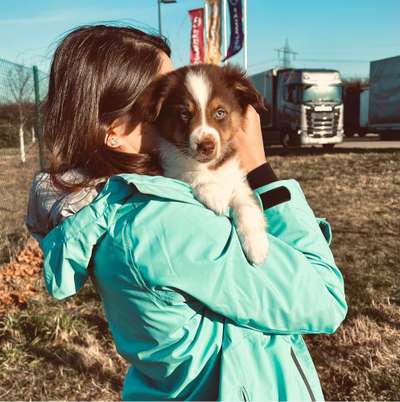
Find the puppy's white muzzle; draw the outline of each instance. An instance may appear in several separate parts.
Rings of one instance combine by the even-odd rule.
[[[190,150],[191,156],[195,159],[200,162],[208,162],[218,157],[220,152],[220,137],[218,132],[215,128],[207,126],[202,126],[195,129],[190,136]]]

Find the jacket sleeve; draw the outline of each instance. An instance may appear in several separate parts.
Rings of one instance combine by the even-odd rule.
[[[290,200],[265,211],[269,222],[270,251],[266,261],[258,268],[248,262],[242,250],[239,239],[232,223],[227,217],[217,216],[210,210],[183,203],[178,207],[166,202],[155,216],[151,224],[140,229],[140,225],[129,235],[135,238],[135,244],[128,247],[132,260],[150,290],[168,287],[187,293],[215,312],[224,316],[239,325],[255,329],[266,333],[285,334],[312,333],[333,333],[342,322],[347,312],[342,275],[336,266],[328,244],[311,209],[307,203],[299,185],[295,180],[275,182],[258,189],[257,194],[262,194],[280,186],[285,187],[290,193]]]

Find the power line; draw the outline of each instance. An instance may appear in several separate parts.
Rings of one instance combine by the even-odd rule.
[[[302,62],[316,62],[327,63],[325,62],[334,63],[369,63],[370,61],[371,60],[361,59],[333,59],[303,58],[299,58],[301,59],[296,59],[297,61]],[[271,63],[277,59],[264,59],[252,64],[248,67],[255,67],[260,65],[267,64]]]
[[[315,58],[317,59],[309,58],[301,58],[303,59],[298,59],[298,61],[315,62],[323,62],[342,63],[366,63],[370,62],[370,60],[362,59],[321,59]]]

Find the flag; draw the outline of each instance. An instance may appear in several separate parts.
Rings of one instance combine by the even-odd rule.
[[[204,18],[204,8],[189,10],[189,14],[192,22],[191,35],[190,60],[191,64],[204,63],[204,38],[203,34]]]
[[[223,62],[239,52],[242,48],[244,39],[242,17],[242,0],[228,0],[229,9],[230,13],[230,42],[228,50]]]
[[[208,23],[207,42],[207,54],[206,63],[219,64],[221,60],[221,33],[220,0],[206,0],[209,7]]]

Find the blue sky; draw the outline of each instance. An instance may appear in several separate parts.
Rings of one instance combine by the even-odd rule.
[[[248,16],[249,74],[276,66],[277,56],[275,49],[283,46],[287,37],[292,49],[298,53],[293,63],[296,67],[319,67],[339,69],[345,77],[368,77],[369,61],[391,56],[400,55],[400,0],[288,0],[284,1],[270,0],[248,0]],[[27,64],[37,64],[43,70],[47,71],[56,41],[68,30],[81,24],[115,20],[122,20],[141,28],[157,30],[157,0],[0,0],[0,58]],[[162,6],[163,33],[169,38],[172,46],[174,64],[178,66],[189,63],[189,42],[190,22],[186,10],[203,6],[203,0],[177,0],[176,4]],[[241,53],[231,60],[240,64],[243,58]]]

